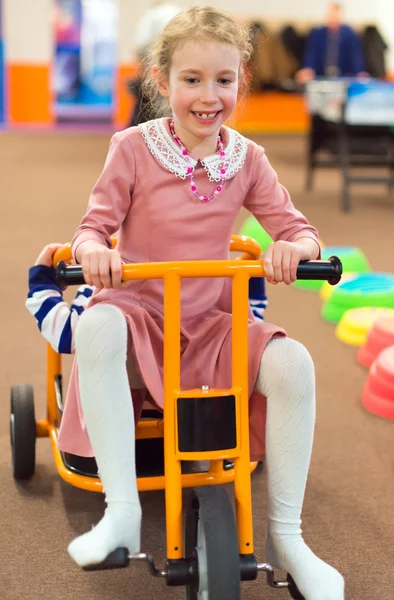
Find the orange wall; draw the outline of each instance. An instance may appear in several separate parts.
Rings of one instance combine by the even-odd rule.
[[[251,93],[240,105],[230,120],[229,125],[246,134],[259,133],[302,133],[308,130],[309,120],[303,97],[300,95],[275,92]],[[8,119],[11,124],[52,124],[56,121],[53,112],[53,99],[51,89],[51,76],[50,65],[13,63],[8,65]],[[128,124],[133,104],[133,100],[127,88],[127,80],[136,76],[137,68],[135,64],[119,65],[116,76],[115,89],[115,103],[113,121],[116,126],[124,127]]]
[[[30,123],[39,124],[51,124],[55,121],[52,108],[53,104],[53,100],[51,91],[50,68],[48,65],[36,64],[10,63],[7,65],[8,111],[8,119],[11,124],[26,124]]]
[[[230,120],[229,125],[246,134],[273,133],[303,133],[307,131],[309,126],[309,118],[304,99],[302,95],[268,91],[266,92],[252,93],[244,100],[240,104]]]
[[[130,65],[119,65],[116,76],[115,87],[115,104],[113,118],[114,125],[125,127],[128,123],[133,105],[133,99],[127,88],[127,81],[131,78],[135,77],[137,72],[137,65],[132,64]]]

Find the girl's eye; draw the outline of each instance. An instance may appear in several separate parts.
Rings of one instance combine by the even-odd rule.
[[[232,80],[227,78],[221,78],[217,81],[219,81],[220,85],[228,85],[232,83]]]
[[[198,81],[198,79],[194,77],[188,77],[184,80],[188,83],[192,85],[197,83]]]

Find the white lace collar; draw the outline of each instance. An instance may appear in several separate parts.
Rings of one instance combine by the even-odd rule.
[[[188,165],[184,159],[181,150],[172,137],[165,124],[165,118],[148,121],[138,126],[146,144],[152,155],[162,164],[164,168],[182,179],[186,178]],[[224,126],[222,127],[223,139],[226,153],[224,167],[226,169],[225,180],[231,179],[242,167],[245,161],[248,148],[248,143],[246,139],[233,129]],[[219,154],[214,154],[201,160],[201,162],[207,172],[209,180],[213,182],[219,182],[222,176],[220,172],[220,167],[222,160]],[[198,161],[190,157],[190,165],[194,170]]]

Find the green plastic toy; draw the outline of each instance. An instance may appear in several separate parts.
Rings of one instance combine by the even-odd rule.
[[[341,319],[345,312],[351,309],[362,307],[379,307],[394,308],[394,274],[373,272],[359,275],[337,285],[329,298],[323,305],[321,314],[324,320],[334,323],[338,323]]]

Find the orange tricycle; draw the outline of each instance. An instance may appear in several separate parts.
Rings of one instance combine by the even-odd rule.
[[[158,569],[149,554],[141,553],[130,556],[126,548],[118,548],[101,564],[85,567],[88,571],[126,567],[132,561],[145,561],[154,576],[164,578],[168,586],[185,586],[188,600],[240,600],[242,580],[255,580],[260,572],[266,573],[268,585],[278,589],[287,588],[293,599],[304,600],[290,575],[283,581],[276,581],[273,567],[267,563],[259,563],[254,555],[251,491],[251,473],[258,464],[250,461],[249,446],[248,379],[248,286],[250,277],[264,277],[260,246],[253,239],[233,235],[230,250],[243,252],[241,260],[165,262],[123,265],[122,279],[164,279],[164,415],[144,410],[136,431],[136,458],[139,491],[165,489],[167,555],[164,569]],[[180,390],[180,290],[182,278],[230,277],[232,281],[232,385],[230,389],[214,389],[204,386],[198,389]],[[14,385],[11,392],[11,435],[14,476],[27,478],[33,475],[36,437],[50,437],[57,472],[67,482],[77,487],[92,491],[103,491],[94,460],[65,454],[57,449],[57,438],[63,410],[61,376],[61,357],[47,344],[47,416],[45,420],[35,421],[32,386]],[[336,256],[327,261],[309,261],[300,263],[296,274],[299,279],[323,279],[334,285],[341,279],[342,265]],[[84,282],[81,266],[65,264],[72,256],[68,247],[57,252],[57,280],[60,288]],[[139,463],[138,444],[161,444],[164,456],[163,465],[155,465],[147,473]],[[200,472],[184,472],[183,466],[191,462],[209,461],[207,470]],[[235,515],[228,495],[222,483],[234,482],[235,500]],[[183,523],[182,488],[191,488]],[[158,452],[142,453],[153,455],[157,461]]]

